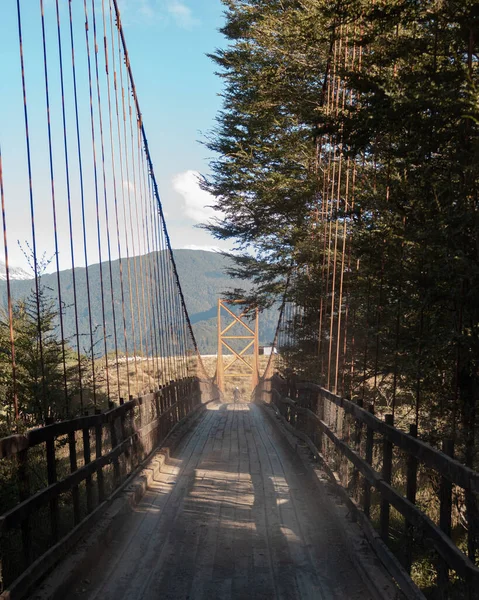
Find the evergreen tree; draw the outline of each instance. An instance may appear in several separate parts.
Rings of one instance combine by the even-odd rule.
[[[26,299],[15,301],[12,308],[15,352],[15,380],[12,371],[12,360],[10,340],[10,323],[7,315],[0,320],[0,341],[2,350],[0,364],[0,377],[2,408],[8,430],[12,429],[14,417],[12,408],[14,392],[16,393],[20,417],[24,425],[33,426],[45,424],[48,419],[58,420],[70,417],[78,412],[77,400],[80,390],[79,372],[76,356],[68,346],[67,342],[58,338],[58,311],[54,300],[50,298],[40,280],[38,300],[34,290]],[[84,357],[81,365],[83,380],[83,395],[88,396],[90,372],[89,361]]]
[[[354,397],[366,391],[366,396],[379,402],[390,403],[392,389],[404,406],[420,403],[422,432],[435,444],[445,435],[455,435],[458,454],[471,466],[475,464],[476,428],[479,383],[478,356],[478,174],[478,69],[477,46],[479,11],[475,1],[429,0],[425,2],[345,0],[334,3],[320,1],[228,0],[224,33],[230,45],[213,56],[225,81],[224,106],[207,146],[219,154],[212,164],[212,175],[205,183],[225,217],[208,228],[220,238],[234,240],[241,252],[236,271],[251,278],[256,285],[248,301],[266,305],[284,289],[287,272],[291,272],[289,298],[300,309],[293,327],[297,338],[298,365],[324,383],[324,356],[331,335],[326,327],[319,341],[319,306],[325,303],[332,311],[331,287],[323,286],[325,267],[333,249],[322,244],[327,228],[339,226],[337,260],[361,267],[346,269],[349,319],[354,322],[355,349],[366,348],[359,367],[344,387]],[[332,147],[320,141],[329,139],[355,167],[356,186],[354,209],[332,211],[324,222],[317,218],[327,201],[320,186],[322,162]],[[333,69],[335,77],[349,92],[334,112],[326,109],[325,84]],[[361,66],[335,61],[333,47],[338,39],[361,52]],[[342,369],[349,374],[353,349],[349,347]],[[344,205],[344,182],[338,192],[338,208]],[[348,256],[342,256],[343,235],[349,240]]]

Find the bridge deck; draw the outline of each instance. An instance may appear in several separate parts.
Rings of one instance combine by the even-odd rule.
[[[128,518],[94,568],[72,592],[71,598],[112,600],[169,598],[174,599],[227,598],[369,599],[371,595],[349,558],[327,498],[322,498],[301,462],[277,433],[257,406],[245,404],[212,406],[193,430],[187,436],[174,456],[165,467],[161,478],[148,491],[132,516]]]

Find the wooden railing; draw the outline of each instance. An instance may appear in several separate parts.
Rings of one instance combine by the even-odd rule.
[[[188,378],[173,382],[153,393],[124,402],[106,412],[88,415],[34,429],[23,435],[15,435],[0,439],[0,598],[14,596],[1,594],[6,588],[24,589],[45,567],[41,560],[56,544],[107,502],[122,484],[165,438],[178,423],[200,405],[214,399],[215,387],[208,381]],[[14,586],[27,570],[32,572],[23,586]]]
[[[455,597],[479,598],[479,569],[473,560],[478,550],[475,532],[478,524],[476,513],[471,511],[467,516],[470,526],[462,546],[468,549],[469,556],[458,547],[452,537],[453,491],[460,491],[466,507],[477,506],[477,495],[479,491],[479,474],[453,458],[454,447],[451,441],[444,439],[442,452],[417,438],[417,428],[412,424],[408,434],[394,427],[392,415],[386,415],[383,421],[374,416],[372,406],[367,411],[359,405],[336,395],[316,384],[294,381],[288,382],[276,375],[256,394],[258,398],[269,396],[285,423],[300,435],[318,457],[322,459],[347,493],[361,519],[370,525],[374,523],[379,539],[392,548],[398,560],[397,578],[401,579],[403,573],[410,573],[417,553],[418,543],[430,556],[430,562],[436,572],[434,585],[436,597],[444,598]],[[432,478],[436,484],[434,494],[437,504],[433,517],[427,505],[427,494],[423,494],[420,507],[417,500],[422,489]],[[398,536],[396,518],[395,543],[391,538],[391,506],[401,515],[403,529]],[[408,597],[412,597],[411,587]]]

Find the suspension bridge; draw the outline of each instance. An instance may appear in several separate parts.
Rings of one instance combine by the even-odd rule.
[[[324,139],[324,202],[316,220],[328,223],[321,244],[331,250],[320,266],[325,301],[320,306],[319,346],[311,355],[322,374],[321,384],[305,366],[311,356],[294,352],[299,340],[309,340],[308,310],[283,294],[271,356],[259,365],[259,315],[220,299],[218,306],[218,354],[211,373],[201,356],[189,317],[169,237],[117,0],[6,0],[12,10],[0,9],[17,78],[10,85],[21,109],[11,116],[12,132],[0,133],[0,176],[5,272],[1,323],[0,438],[0,598],[296,598],[300,599],[424,598],[417,575],[422,563],[434,574],[433,592],[441,595],[453,585],[466,598],[478,598],[479,582],[476,500],[479,489],[479,473],[454,458],[454,443],[446,438],[439,449],[419,439],[419,386],[413,418],[396,426],[397,371],[394,376],[391,414],[368,403],[368,387],[377,391],[379,335],[360,349],[359,317],[347,295],[353,270],[340,203],[354,204],[355,166],[343,157],[338,139]],[[340,78],[341,61],[360,64],[361,54],[347,45],[347,34],[334,43],[334,67],[327,74],[322,90],[332,115],[348,99],[348,90]],[[30,225],[29,240],[19,243],[32,272],[27,284],[18,280],[10,263],[17,246],[19,220]],[[374,291],[368,283],[367,327],[383,315],[384,298],[373,307]],[[464,538],[456,535],[459,496],[468,527]],[[231,393],[236,381],[246,381],[252,394],[240,399]],[[361,392],[353,394],[355,376],[363,369]],[[55,286],[44,283],[54,273]]]

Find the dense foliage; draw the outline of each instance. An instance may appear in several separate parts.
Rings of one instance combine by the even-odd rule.
[[[444,438],[453,439],[455,457],[474,469],[479,469],[478,416],[479,410],[479,6],[476,0],[377,0],[225,0],[226,23],[222,30],[229,44],[212,56],[224,84],[224,105],[206,145],[217,154],[203,187],[212,193],[224,217],[206,228],[220,239],[234,240],[241,255],[237,260],[236,276],[249,277],[253,284],[248,296],[249,303],[264,306],[286,294],[280,341],[285,367],[372,408],[378,413],[391,412],[399,428],[417,424],[420,436],[441,449]],[[468,530],[467,553],[473,561],[479,557],[479,512],[473,493],[456,496],[458,512],[465,515],[459,530]]]
[[[5,312],[0,321],[0,435],[9,433],[17,427],[21,429],[44,424],[49,420],[61,420],[78,411],[78,397],[81,388],[85,397],[91,393],[91,365],[86,357],[82,355],[80,363],[82,386],[80,382],[77,357],[66,340],[61,340],[58,335],[58,313],[54,301],[48,296],[48,290],[40,283],[38,294],[32,292],[25,298],[14,301],[12,308],[12,328],[14,339],[15,356],[12,361],[10,329],[10,319]],[[16,398],[19,422],[15,424],[14,398]],[[12,364],[14,364],[15,377],[13,377]]]
[[[237,264],[237,273],[254,281],[250,301],[264,306],[283,292],[290,273],[289,299],[299,310],[289,324],[296,337],[290,363],[325,384],[335,385],[333,370],[339,371],[338,391],[355,398],[394,410],[403,425],[414,420],[416,411],[422,435],[437,445],[445,435],[455,438],[457,457],[477,468],[477,413],[479,390],[479,136],[478,68],[479,6],[474,0],[379,1],[351,0],[225,0],[226,24],[222,30],[230,44],[212,56],[224,81],[224,105],[207,143],[217,155],[205,184],[225,217],[208,228],[220,239],[233,239],[243,254]],[[346,298],[339,304],[339,284]]]

